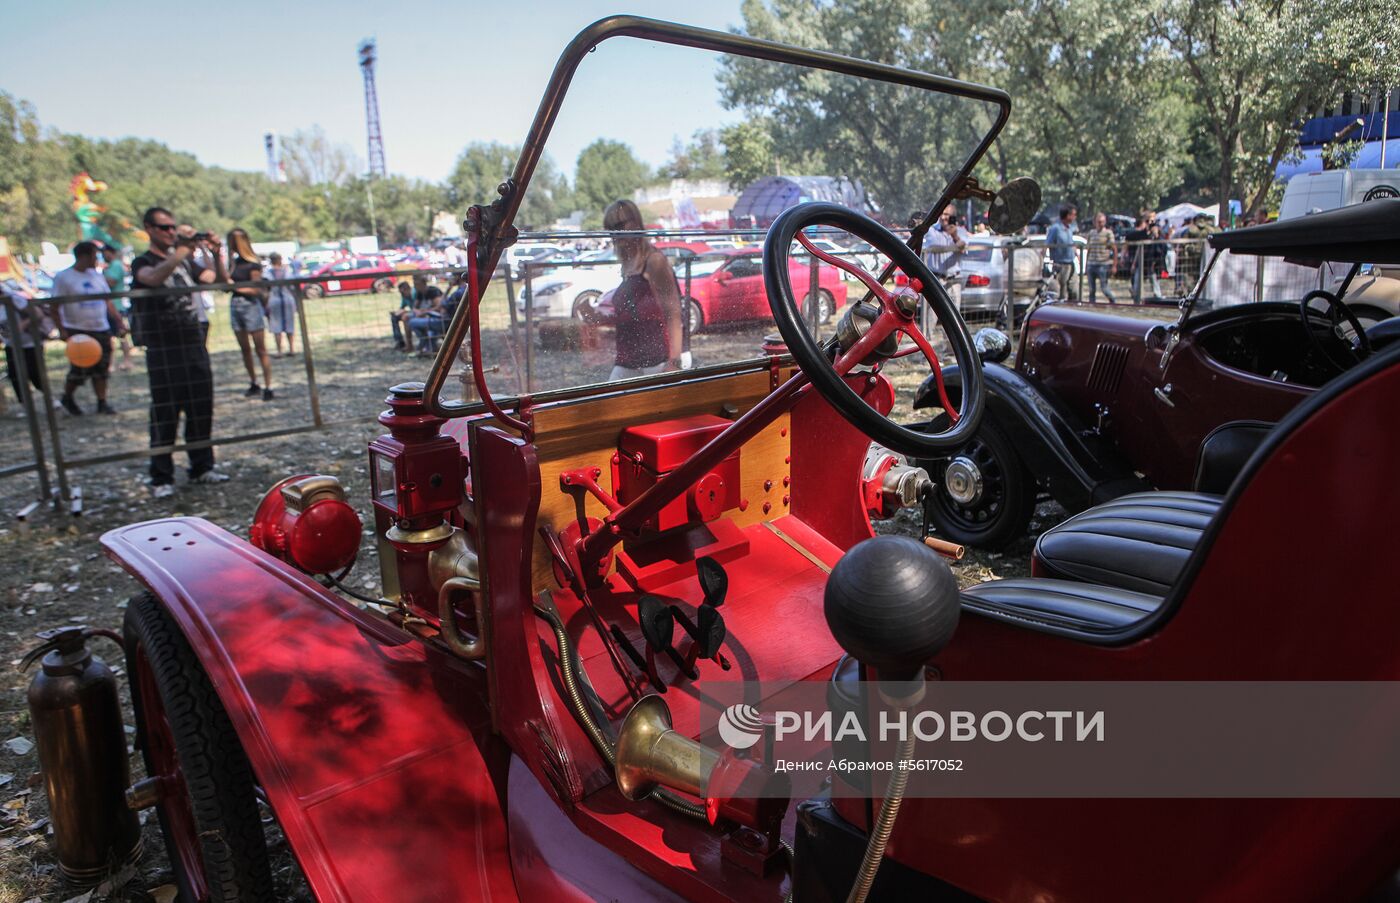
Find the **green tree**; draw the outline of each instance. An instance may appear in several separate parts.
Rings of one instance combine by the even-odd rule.
[[[904,221],[914,209],[926,209],[986,132],[996,111],[990,104],[860,78],[730,55],[722,60],[718,77],[722,104],[768,122],[773,146],[783,150],[783,170],[801,174],[846,177],[863,183],[873,201],[891,220]],[[985,73],[978,36],[986,34],[980,18],[995,14],[986,4],[930,4],[921,0],[845,0],[816,4],[808,0],[745,0],[742,7],[743,31],[752,36],[827,50],[913,69],[976,79]]]
[[[1040,180],[1047,200],[1072,199],[1091,210],[1132,211],[1154,204],[1167,190],[1180,183],[1188,160],[1188,129],[1191,104],[1165,44],[1154,37],[1139,7],[1110,0],[1033,0],[1009,5],[996,19],[999,51],[993,62],[1001,85],[1016,99],[1015,112],[998,143],[999,180],[1030,172]]]
[[[630,146],[614,140],[598,139],[581,151],[577,163],[574,183],[577,203],[587,214],[600,216],[605,208],[614,201],[623,198],[630,198],[634,191],[644,186],[650,177],[648,167],[634,155]]]
[[[1247,217],[1266,202],[1278,164],[1296,145],[1299,124],[1318,113],[1347,89],[1400,82],[1400,22],[1392,5],[1361,0],[1235,0],[1229,4],[1213,0],[1159,0],[1147,16],[1154,33],[1165,42],[1178,62],[1175,70],[1188,81],[1219,158],[1213,194],[1219,202],[1240,197]]]
[[[732,190],[739,191],[757,179],[777,173],[778,163],[774,142],[769,123],[765,120],[746,120],[721,130],[720,137],[724,150],[723,158],[724,174]]]
[[[489,204],[497,198],[497,187],[511,175],[521,151],[521,147],[495,142],[476,142],[467,146],[460,154],[445,187],[445,202],[460,217],[473,204]],[[522,228],[544,228],[557,217],[571,212],[572,194],[566,181],[547,154],[540,159],[517,214],[516,223]]]
[[[714,129],[701,129],[694,133],[690,142],[684,144],[678,137],[673,143],[670,153],[670,159],[657,171],[657,176],[664,179],[677,179],[698,180],[721,179],[726,176],[725,156],[721,146],[720,133]]]

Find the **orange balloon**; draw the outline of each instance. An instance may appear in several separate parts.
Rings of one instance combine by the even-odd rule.
[[[70,362],[76,367],[83,368],[91,367],[99,363],[102,357],[102,349],[100,344],[93,336],[78,334],[70,337],[66,342],[65,353]]]

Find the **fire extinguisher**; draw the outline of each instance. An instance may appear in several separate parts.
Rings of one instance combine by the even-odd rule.
[[[141,835],[137,814],[126,805],[125,793],[130,783],[128,756],[115,675],[108,666],[85,646],[88,638],[102,635],[121,643],[121,636],[112,630],[72,626],[38,633],[43,643],[25,655],[20,666],[23,671],[42,656],[41,666],[28,689],[28,702],[48,802],[58,862],[63,875],[77,886],[93,885],[109,872],[140,857]]]

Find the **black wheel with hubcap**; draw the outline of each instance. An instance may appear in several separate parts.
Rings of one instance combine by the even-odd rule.
[[[967,444],[946,458],[922,462],[936,488],[925,502],[926,515],[940,537],[962,544],[996,551],[1025,534],[1035,506],[1037,489],[1034,477],[1004,434],[991,421],[984,421],[981,428]],[[935,431],[947,428],[946,415],[939,415],[930,426]]]
[[[172,617],[154,596],[145,594],[130,600],[124,620],[126,659],[137,726],[137,743],[143,752],[148,777],[157,781],[158,799],[156,806],[169,857],[183,901],[218,903],[273,900],[272,878],[251,769],[237,735],[209,679]]]
[[[705,325],[705,320],[703,312],[698,302],[693,299],[687,299],[685,303],[688,320],[688,333],[691,335],[697,335],[702,331]]]

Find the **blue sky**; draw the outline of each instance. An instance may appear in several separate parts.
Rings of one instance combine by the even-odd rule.
[[[286,133],[318,124],[363,160],[366,156],[362,84],[355,48],[365,36],[378,41],[377,83],[386,157],[391,172],[437,181],[446,177],[460,148],[474,140],[522,141],[559,52],[580,27],[611,13],[628,12],[724,30],[740,21],[738,0],[656,0],[631,9],[596,0],[543,0],[387,3],[356,0],[235,0],[211,5],[182,3],[12,2],[2,4],[8,41],[0,62],[0,88],[34,103],[44,124],[97,137],[145,136],[195,154],[202,162],[238,169],[264,170],[263,133]],[[652,164],[663,162],[674,137],[733,120],[714,100],[713,63],[695,51],[666,48],[667,57],[605,46],[584,63],[548,151],[569,175],[579,149],[598,136],[624,139]]]

